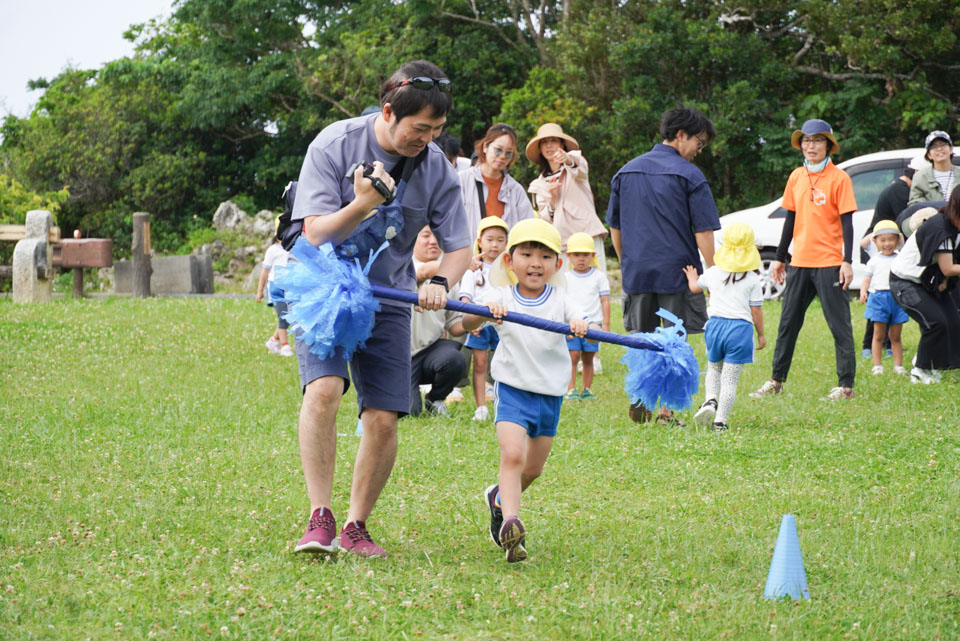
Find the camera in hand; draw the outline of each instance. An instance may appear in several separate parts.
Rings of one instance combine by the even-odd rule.
[[[363,170],[363,177],[368,178],[371,182],[374,188],[385,198],[384,205],[390,204],[396,196],[396,188],[391,190],[386,185],[379,177],[373,176],[374,167],[372,163],[361,161],[351,165],[344,178],[352,183],[356,170],[361,166]]]

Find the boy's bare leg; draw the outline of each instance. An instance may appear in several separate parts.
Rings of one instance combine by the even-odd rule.
[[[594,361],[595,353],[583,351],[582,355],[583,365],[582,376],[583,388],[592,388],[592,386],[594,375]]]
[[[311,514],[319,507],[331,508],[331,495],[335,463],[336,433],[336,416],[344,388],[344,380],[338,376],[326,376],[314,380],[307,385],[303,397],[298,424],[298,432],[301,461],[307,486]]]
[[[500,451],[499,486],[501,509],[505,519],[512,516],[518,516],[522,487],[522,478],[526,465],[526,449],[529,439],[524,428],[516,423],[502,421],[497,423],[497,434]]]
[[[577,374],[577,366],[582,353],[578,350],[576,351],[569,351],[572,367],[570,381],[568,384],[568,391],[576,390]]]
[[[875,321],[874,321],[874,330],[871,348],[873,363],[875,365],[881,365],[883,353],[884,352],[883,345],[887,331],[887,324]]]
[[[540,436],[533,438],[527,437],[526,442],[526,462],[521,477],[521,484],[522,490],[526,490],[541,474],[553,444],[554,437],[544,436]]]
[[[902,366],[902,343],[901,339],[903,324],[893,324],[889,325],[888,329],[895,366]]]
[[[473,374],[472,378],[474,390],[475,399],[477,407],[484,406],[486,399],[485,395],[486,377],[486,373],[488,362],[487,353],[485,349],[472,349],[473,357]]]
[[[395,460],[397,449],[397,412],[366,408],[362,411],[363,431],[355,462],[349,510],[346,522],[357,521],[365,521],[370,514],[391,473]]]
[[[288,344],[288,332],[286,329],[282,329],[278,328],[275,333],[275,335],[279,341],[283,344]]]

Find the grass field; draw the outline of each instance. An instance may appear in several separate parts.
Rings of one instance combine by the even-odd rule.
[[[454,406],[452,418],[403,419],[397,465],[368,525],[391,558],[366,562],[347,555],[324,561],[291,554],[308,516],[296,437],[299,392],[295,359],[280,359],[263,349],[273,315],[250,300],[112,299],[23,307],[0,303],[0,639],[952,639],[960,637],[960,419],[958,375],[947,373],[941,385],[919,387],[891,374],[872,378],[867,360],[858,357],[857,399],[833,404],[819,400],[835,382],[832,342],[816,304],[810,309],[785,395],[757,402],[746,395],[769,375],[779,304],[764,305],[770,345],[743,374],[729,433],[634,424],[627,419],[619,347],[603,346],[604,371],[594,388],[601,400],[565,404],[558,437],[544,475],[524,497],[523,516],[529,530],[529,562],[508,566],[488,538],[482,491],[496,476],[498,456],[493,425],[473,423],[471,400]],[[812,599],[800,603],[764,601],[762,595],[781,515],[795,513]],[[355,405],[351,394],[340,412],[334,511],[345,517],[352,462],[357,448]],[[903,333],[909,359],[919,335],[912,322]],[[852,304],[857,343],[862,332],[862,305]],[[702,336],[691,340],[705,369]]]

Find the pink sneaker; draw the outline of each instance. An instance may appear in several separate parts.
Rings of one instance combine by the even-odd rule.
[[[336,523],[333,513],[327,508],[322,507],[316,509],[312,515],[305,533],[294,549],[295,552],[319,553],[331,554],[336,552],[339,546],[336,534]]]
[[[346,524],[340,534],[343,549],[354,553],[361,557],[369,558],[374,557],[386,558],[386,553],[380,546],[373,542],[372,538],[365,526],[365,522],[361,521],[354,521]]]

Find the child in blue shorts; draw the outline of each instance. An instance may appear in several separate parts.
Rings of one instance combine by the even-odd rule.
[[[881,361],[885,336],[889,333],[890,342],[894,360],[894,373],[899,374],[907,374],[902,364],[902,346],[901,335],[903,324],[909,320],[909,316],[896,303],[889,289],[890,268],[902,239],[896,223],[888,220],[880,220],[873,230],[872,240],[878,251],[867,263],[865,276],[860,288],[860,301],[866,304],[864,317],[874,322],[874,330],[871,348],[873,363],[872,375],[881,375],[885,372]]]
[[[592,323],[599,324],[604,331],[609,331],[610,323],[609,282],[604,272],[600,270],[595,251],[594,238],[585,233],[577,232],[568,237],[566,252],[570,265],[570,270],[565,272],[567,294],[578,303]],[[591,389],[594,373],[594,356],[599,350],[599,343],[595,343],[579,337],[567,337],[567,346],[571,361],[571,378],[564,400],[595,399]],[[577,370],[581,360],[583,389],[581,393],[577,391]]]
[[[527,559],[525,547],[526,530],[519,517],[521,493],[541,474],[555,437],[564,393],[568,385],[569,359],[563,335],[511,323],[500,324],[500,341],[492,367],[495,383],[495,419],[500,450],[499,482],[487,488],[484,497],[491,513],[490,536],[504,550],[508,563]],[[492,266],[490,272],[494,287],[477,303],[488,305],[492,315],[499,320],[515,311],[570,324],[570,334],[583,337],[589,325],[580,306],[565,294],[559,231],[542,219],[526,219],[517,223],[510,232],[507,251]],[[465,329],[476,329],[488,319],[465,313],[463,323]]]
[[[732,223],[724,229],[723,244],[714,257],[715,265],[707,269],[699,279],[695,267],[688,265],[683,269],[691,292],[709,291],[708,320],[705,331],[708,365],[705,381],[706,399],[695,414],[695,420],[704,426],[713,421],[713,428],[718,431],[726,430],[729,413],[735,400],[737,383],[743,365],[753,362],[753,335],[755,327],[757,334],[757,349],[763,349],[766,344],[763,325],[762,306],[763,298],[759,270],[761,259],[755,245],[753,228],[744,223]]]
[[[479,252],[480,264],[478,269],[466,271],[459,285],[459,300],[472,303],[479,300],[492,289],[489,280],[489,274],[491,266],[506,246],[509,227],[502,219],[494,216],[487,216],[481,220],[478,229],[478,236],[475,249]],[[473,421],[486,421],[490,415],[487,407],[486,378],[488,366],[488,350],[495,350],[499,342],[497,328],[488,325],[469,333],[465,345],[472,352],[473,366],[472,378],[476,407]]]

